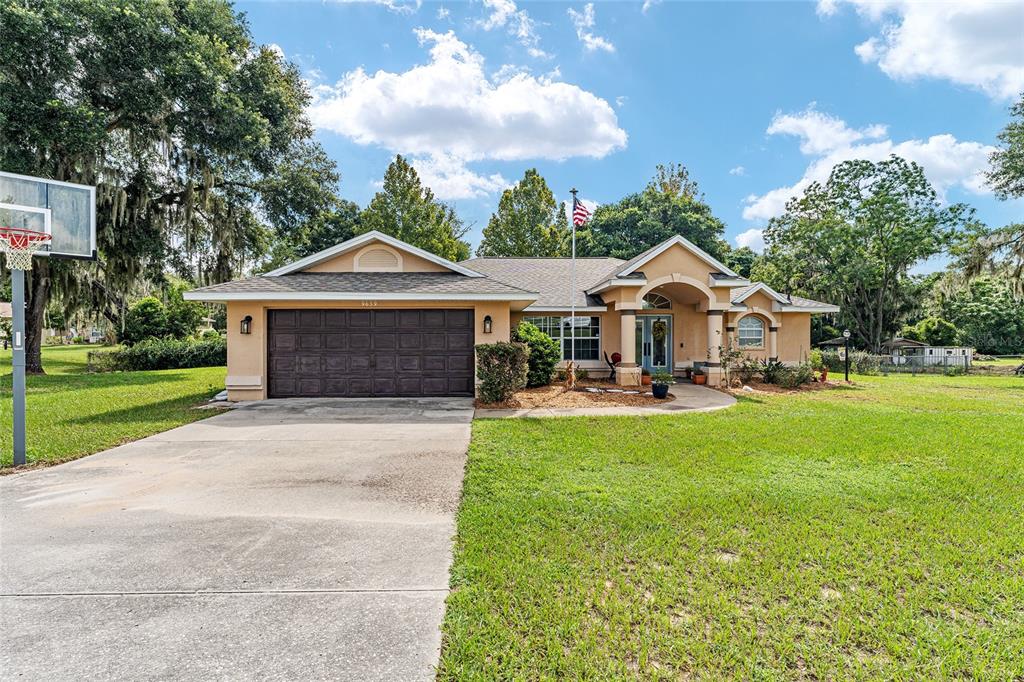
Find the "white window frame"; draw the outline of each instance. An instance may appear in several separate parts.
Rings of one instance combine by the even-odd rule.
[[[765,346],[765,322],[756,316],[747,316],[740,319],[737,325],[737,342],[740,349],[763,349]],[[744,323],[747,323],[747,331],[751,331],[753,327],[752,323],[756,324],[759,332],[756,343],[744,342]]]
[[[671,310],[671,299],[661,294],[654,292],[650,292],[645,294],[642,300],[644,310]],[[666,304],[664,305],[656,305],[648,300],[648,298],[654,299],[655,296]]]
[[[572,319],[568,316],[523,316],[522,321],[529,322],[558,342],[562,352],[562,360],[570,360],[571,356],[566,347],[565,341],[569,340],[571,336],[563,336],[563,331],[567,328],[566,321]],[[601,316],[585,316],[576,315],[577,320],[586,319],[588,322],[587,327],[592,327],[596,329],[596,334],[582,336],[577,333],[574,337],[575,341],[596,341],[595,358],[582,358],[577,351],[577,360],[587,362],[601,360]]]

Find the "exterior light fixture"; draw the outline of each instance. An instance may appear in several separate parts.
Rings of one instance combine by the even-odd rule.
[[[240,334],[247,335],[251,334],[252,322],[252,316],[246,315],[241,321]]]
[[[492,320],[491,316],[487,315],[483,321],[483,330],[485,334],[492,334]]]

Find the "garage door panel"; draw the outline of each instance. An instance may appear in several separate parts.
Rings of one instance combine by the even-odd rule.
[[[467,394],[472,395],[474,390],[473,381],[473,377],[457,377],[449,376],[447,378],[448,384],[447,389],[447,393],[454,394]]]
[[[363,350],[367,351],[371,349],[372,341],[371,334],[363,332],[349,334],[348,340],[350,351]]]
[[[346,373],[349,369],[349,356],[342,354],[325,355],[323,359],[323,372],[331,374],[339,374]]]
[[[365,355],[351,355],[348,357],[349,361],[349,370],[353,372],[368,372],[372,366],[372,356],[367,354]]]
[[[374,376],[385,374],[393,375],[398,368],[397,357],[392,355],[384,355],[378,354],[374,356],[373,369]]]
[[[467,309],[311,310],[275,310],[268,313],[268,382],[270,397],[321,396],[417,396],[474,395],[473,311]]]
[[[328,350],[348,350],[348,335],[338,332],[336,333],[327,333],[323,334],[323,347]]]
[[[397,345],[397,339],[395,333],[381,333],[380,332],[372,334],[372,346],[375,351],[388,351],[396,349]]]
[[[453,351],[463,351],[472,348],[473,344],[472,334],[467,332],[463,332],[459,333],[447,333],[447,349]]]

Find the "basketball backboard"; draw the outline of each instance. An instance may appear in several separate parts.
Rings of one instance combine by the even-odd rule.
[[[0,227],[11,227],[45,232],[51,235],[50,243],[42,246],[36,254],[67,258],[95,259],[96,253],[95,187],[22,175],[0,171]]]

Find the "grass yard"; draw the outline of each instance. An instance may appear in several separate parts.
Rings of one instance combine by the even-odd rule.
[[[209,416],[212,412],[190,409],[223,388],[225,375],[224,367],[177,370],[91,374],[85,373],[86,355],[97,346],[52,346],[43,348],[43,363],[48,375],[27,377],[27,463],[53,463],[73,459]],[[13,459],[12,448],[11,355],[9,350],[0,353],[0,466],[11,466]]]
[[[890,376],[856,378],[856,387],[794,395],[756,396],[722,412],[673,416],[475,421],[443,635],[445,640],[438,678],[444,680],[489,679],[1024,679],[1024,379],[1009,377]]]

